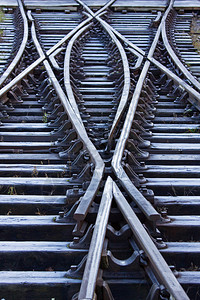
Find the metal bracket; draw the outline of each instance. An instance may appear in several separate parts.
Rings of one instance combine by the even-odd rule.
[[[123,165],[125,170],[127,174],[131,180],[132,181],[133,181],[135,186],[138,187],[140,187],[141,184],[145,184],[147,181],[145,177],[140,173],[141,174],[136,174],[135,172],[129,164],[121,164]]]
[[[140,149],[134,144],[133,140],[128,140],[127,145],[127,149],[133,153],[134,153],[137,160],[137,158],[142,159],[140,158],[147,159],[149,157],[149,153],[150,152],[144,151]]]
[[[72,265],[70,269],[66,272],[65,277],[68,277],[76,279],[80,278],[80,279],[82,278],[85,267],[86,262],[87,258],[87,254],[86,256],[84,256],[80,263],[77,265]]]
[[[158,249],[163,249],[167,248],[167,244],[162,240],[161,236],[154,236],[157,234],[155,233],[148,228],[147,227],[147,226],[143,224],[144,227],[148,233],[150,237]]]
[[[81,239],[78,237],[74,237],[73,242],[72,241],[69,245],[70,248],[75,249],[89,249],[90,244],[93,232],[94,226],[91,224],[88,228],[86,233],[85,234]]]
[[[76,210],[80,202],[81,201],[77,201],[71,208],[70,210],[66,212],[64,211],[59,212],[59,216],[56,218],[55,222],[60,223],[66,223],[74,221],[73,217],[74,213]]]
[[[140,256],[138,252],[136,251],[134,251],[132,255],[128,258],[123,260],[118,259],[115,257],[114,256],[110,250],[108,250],[107,253],[108,268],[106,270],[110,272],[125,272],[130,271],[128,272],[133,272],[141,270],[140,267],[139,262],[140,264]]]

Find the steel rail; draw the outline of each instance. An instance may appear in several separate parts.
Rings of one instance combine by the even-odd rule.
[[[76,2],[83,6],[88,13],[93,17],[96,17],[104,11],[111,5],[117,0],[111,0],[109,1],[101,8],[95,13],[82,1],[80,0],[76,0]]]
[[[78,297],[79,300],[87,299],[88,300],[93,300],[95,291],[96,284],[103,248],[107,227],[112,202],[113,194],[113,180],[109,176],[106,181],[98,212],[90,245],[88,254],[81,285],[80,291]]]
[[[153,54],[155,50],[156,46],[155,42],[156,38],[159,38],[161,32],[166,21],[167,16],[169,13],[173,5],[173,0],[171,0],[170,4],[167,10],[166,11],[165,15],[164,15],[158,30],[156,34],[155,38],[148,54],[147,59],[149,61],[158,67],[160,70],[166,74],[184,89],[186,90],[193,99],[189,99],[190,102],[192,102],[192,104],[198,103],[199,105],[200,101],[200,93],[197,91],[191,86],[175,74],[163,65],[160,62],[153,58]]]
[[[92,23],[89,24],[83,27],[73,36],[69,42],[65,53],[64,64],[64,83],[67,95],[68,98],[71,105],[74,110],[74,111],[82,124],[84,126],[81,118],[77,103],[76,102],[73,91],[71,86],[70,71],[70,63],[72,47],[73,47],[74,43],[81,34],[89,28],[92,24]]]
[[[150,64],[150,62],[146,61],[143,68],[138,81],[131,101],[121,134],[116,146],[114,154],[111,162],[112,168],[118,179],[129,195],[136,203],[149,220],[154,221],[160,219],[160,215],[155,209],[152,205],[140,192],[134,185],[126,173],[121,163],[126,143],[128,139],[132,124],[136,110],[140,95]]]
[[[141,65],[143,61],[143,57],[145,56],[145,52],[137,46],[131,42],[125,37],[121,34],[109,24],[105,21],[107,28],[108,28],[122,41],[128,46],[132,48],[127,48],[127,50],[131,51],[134,55],[138,57],[137,61],[134,68],[132,69],[138,69]],[[98,16],[101,17],[102,14]]]
[[[117,0],[111,0],[109,1],[100,9],[94,14],[94,17],[98,16],[100,14],[104,11],[116,1]]]
[[[6,85],[2,88],[0,90],[0,94],[1,102],[3,101],[4,103],[4,96],[6,99],[6,93],[17,84],[25,77],[31,72],[33,71],[33,69],[37,67],[45,58],[46,57],[39,57],[36,61],[29,66],[18,75]]]
[[[60,68],[59,66],[55,59],[55,56],[59,54],[61,52],[65,50],[65,48],[63,47],[61,48],[59,48],[56,50],[50,55],[49,54],[49,59],[54,69],[55,68],[57,70],[62,70],[61,66]]]
[[[57,43],[50,49],[46,52],[47,57],[48,56],[50,55],[61,46],[65,42],[79,30],[89,22],[93,19],[93,15],[95,16],[101,13],[109,6],[114,2],[117,0],[111,0],[95,13],[92,12],[92,10],[90,10],[90,15],[86,15],[88,16],[88,19],[85,20],[81,23],[62,39]],[[84,3],[82,1],[76,0],[76,1],[84,7]],[[71,34],[70,35],[70,36],[67,35]]]
[[[73,124],[75,123],[78,129],[76,130],[80,133],[80,137],[85,143],[85,135],[88,140],[88,138],[86,133],[83,129],[79,121],[73,111],[66,96],[62,90],[46,58],[43,62],[45,66],[47,73],[48,73],[52,83],[60,98],[66,111],[68,114]],[[85,274],[85,278],[93,285],[93,289],[88,283],[88,289],[93,292],[92,296],[87,294],[79,299],[93,299],[94,291],[95,287],[93,282],[94,282],[96,275],[96,270],[97,266],[93,265],[96,264],[96,257],[98,257],[98,261],[100,260],[102,251],[101,248],[102,242],[104,239],[105,235],[102,237],[100,237],[101,229],[103,230],[103,234],[106,229],[105,224],[98,222],[97,225],[96,237],[98,237],[99,244],[98,249],[95,244],[91,249],[95,249],[96,256],[89,253],[88,258],[90,254],[92,259],[88,259],[88,265],[91,267],[86,269],[88,270],[95,268],[95,274],[94,279],[91,271],[89,281]],[[131,220],[129,219],[133,217],[132,212],[127,213],[127,208],[131,210],[130,206],[126,206],[123,201],[122,195],[115,183],[114,185],[115,191],[115,198],[118,199],[119,204],[123,205],[122,209],[124,209],[124,213],[127,219],[127,221],[132,222],[131,228],[137,236],[138,228],[135,219]],[[107,185],[111,185],[108,188],[109,193],[106,193],[106,187],[104,190],[102,201],[104,202],[100,204],[101,210],[102,208],[103,216],[107,219],[109,215],[109,211],[112,200],[111,194],[112,190],[111,183],[113,187],[112,181],[109,177],[107,180]],[[177,300],[182,299],[183,300],[189,299],[188,297],[186,298],[179,286],[174,283],[174,277],[172,283],[172,278],[167,269],[163,269],[167,271],[161,276],[161,280],[163,280],[162,276],[167,275],[167,283],[171,284],[171,288],[175,289],[173,296],[174,296],[176,291],[182,297],[176,297]],[[141,245],[145,248],[146,242],[145,235],[143,235],[144,240],[141,241]],[[160,270],[160,266],[156,266],[156,270],[159,274]],[[154,265],[155,254],[153,251],[154,256],[151,261]],[[97,217],[100,219],[100,213],[101,211],[99,207],[99,213]],[[107,205],[105,209],[103,206],[103,203]],[[163,262],[159,260],[160,264]],[[92,147],[89,149],[92,150]],[[108,213],[106,210],[107,207]]]
[[[170,78],[179,85],[185,90],[187,91],[190,96],[191,97],[187,100],[190,102],[195,105],[200,103],[200,93],[199,93],[187,83],[182,79],[176,75],[171,71],[155,59],[153,58],[151,58],[150,61],[156,66]]]
[[[127,103],[130,90],[130,72],[128,60],[126,54],[126,53],[120,42],[113,33],[109,26],[105,21],[100,18],[99,14],[102,14],[105,9],[115,1],[110,1],[101,9],[94,14],[90,8],[84,3],[80,0],[76,1],[81,4],[95,19],[99,21],[99,22],[110,36],[113,42],[114,42],[118,49],[122,59],[123,68],[124,72],[124,84],[121,97],[119,101],[119,105],[112,125],[111,129],[108,136],[108,145],[107,147],[109,151],[114,135],[114,134],[125,109]]]
[[[36,67],[41,63],[42,63],[45,58],[45,57],[50,55],[54,53],[59,47],[73,36],[77,31],[91,20],[92,20],[92,17],[89,17],[89,18],[85,20],[72,30],[62,39],[59,42],[46,52],[46,56],[45,56],[40,57],[33,63],[24,70],[6,85],[2,88],[0,90],[0,96],[1,98],[4,97],[7,92],[18,83],[25,77]]]
[[[135,213],[119,189],[115,182],[113,182],[113,193],[118,207],[121,212],[129,225],[137,241],[147,256],[152,266],[156,276],[158,277],[160,282],[164,285],[173,297],[177,300],[188,300],[189,298],[176,278],[173,273],[170,269],[165,260],[149,236],[149,235],[142,225]]]
[[[31,35],[33,40],[38,53],[40,57],[41,58],[45,59],[45,55],[43,51],[37,38],[35,26],[34,21],[34,19],[31,14],[31,13],[30,9],[27,13],[28,18],[31,23]]]
[[[138,190],[134,185],[126,173],[121,163],[126,143],[128,139],[138,103],[142,89],[144,83],[150,66],[150,61],[152,57],[159,39],[161,31],[162,22],[164,22],[170,8],[169,6],[162,19],[161,23],[158,28],[151,46],[146,60],[137,83],[131,100],[126,118],[124,124],[120,137],[117,143],[111,164],[114,172],[122,185],[128,193],[130,197],[134,200],[149,220],[155,221],[159,219],[160,215],[151,204]]]
[[[200,88],[200,84],[194,77],[185,67],[182,63],[176,56],[169,43],[166,35],[166,29],[164,24],[166,21],[167,16],[169,13],[173,5],[173,1],[171,1],[169,6],[164,16],[163,16],[161,29],[162,33],[162,35],[165,35],[166,37],[162,38],[167,42],[165,43],[166,49],[170,49],[168,51],[171,56],[171,58],[173,54],[175,60],[180,62],[177,66],[179,67],[179,68],[187,77],[192,83],[195,83],[195,86],[199,86]],[[144,55],[145,57],[145,52],[141,49],[135,45],[111,26],[107,23],[107,25],[114,33],[118,38],[122,40],[129,46],[128,50],[132,52],[132,53],[136,55],[138,54],[138,56],[137,69],[142,63]],[[148,55],[146,59],[159,67],[157,68],[163,69],[166,74],[167,72],[167,68],[165,67],[160,63],[152,57],[151,52],[150,55]],[[183,80],[178,82],[180,83],[179,84],[190,91],[191,94],[190,85],[186,83],[185,84]],[[196,96],[198,99],[200,96],[196,93],[194,88],[191,89],[193,89],[193,93],[197,95]],[[158,31],[157,30],[157,35],[160,35],[160,27]],[[168,72],[169,75],[170,73],[170,78],[172,73],[173,72]],[[178,78],[175,74],[173,75]]]
[[[64,108],[68,115],[77,132],[79,137],[82,141],[89,153],[95,165],[91,181],[85,193],[80,200],[80,202],[74,214],[74,218],[79,222],[85,221],[84,220],[93,201],[99,188],[101,182],[105,167],[104,163],[97,150],[89,139],[85,129],[84,128],[77,117],[60,85],[55,76],[47,60],[45,60],[44,65],[54,87],[62,103]]]
[[[138,56],[138,58],[145,56],[145,51],[144,51],[137,46],[133,43],[130,41],[115,29],[109,24],[106,21],[108,28],[109,26],[110,30],[112,30],[115,35],[121,40],[122,40],[129,46],[135,50]]]
[[[84,216],[83,219],[85,218],[86,214],[87,213],[90,206],[94,198],[91,198],[90,196],[91,201],[86,201],[85,199],[87,199],[85,196],[84,201],[83,202],[83,199],[82,199],[79,205],[74,214],[74,218],[77,220],[81,220],[81,216]],[[112,0],[107,3],[107,4],[94,14],[94,16],[98,15],[98,13],[102,13],[104,10],[106,8],[112,3],[116,0]],[[82,4],[82,1],[77,0],[79,1],[79,3],[81,2]],[[84,214],[82,213],[85,212]],[[92,191],[91,192],[92,194]]]
[[[156,45],[155,44],[154,47],[152,43],[152,47],[149,52],[146,58],[148,61],[155,65],[161,70],[186,90],[191,96],[196,98],[198,100],[193,102],[199,103],[200,101],[200,93],[199,93],[192,87],[186,82],[179,77],[167,68],[154,58],[153,57],[153,53],[155,50]],[[115,34],[117,36],[122,40],[129,46],[128,50],[134,54],[138,53],[140,55],[138,59],[137,67],[141,66],[141,64],[145,55],[145,52],[139,48],[113,28],[108,24],[107,24],[110,28]],[[161,33],[163,25],[160,25],[157,31],[155,36],[154,41],[158,39]],[[170,6],[166,12],[166,13],[163,17],[162,22],[164,22],[171,8]],[[140,60],[140,64],[139,66],[139,62]]]
[[[124,112],[127,103],[130,90],[130,72],[128,60],[124,49],[119,41],[110,29],[108,28],[107,23],[97,16],[96,18],[104,28],[110,36],[113,42],[114,42],[118,49],[121,56],[123,67],[124,81],[123,88],[121,96],[115,117],[110,131],[108,137],[108,149],[110,149],[114,134]]]
[[[89,16],[88,19],[87,19],[82,22],[76,27],[72,30],[64,37],[52,47],[48,50],[46,51],[46,55],[49,56],[60,47],[68,40],[79,30],[93,19],[91,18],[93,17]]]
[[[175,64],[187,78],[195,87],[196,88],[200,91],[200,84],[198,80],[196,80],[194,76],[188,70],[183,64],[177,56],[171,46],[168,40],[166,30],[166,25],[167,27],[166,21],[167,17],[166,16],[165,20],[162,25],[162,38],[165,46],[170,56],[171,57]],[[171,6],[169,12],[168,10],[168,15],[170,12],[173,8],[173,3],[171,3]],[[173,0],[172,2],[174,2]]]
[[[143,61],[144,55],[145,57],[145,52],[137,46],[131,42],[125,37],[121,34],[109,24],[105,21],[107,28],[109,28],[119,39],[120,40],[124,42],[127,46],[131,47],[132,48],[127,48],[127,50],[131,51],[134,55],[138,57],[137,61],[134,68],[132,69],[139,69]],[[104,14],[102,14],[98,16],[100,17]]]
[[[16,66],[23,54],[27,43],[28,37],[28,23],[25,12],[23,6],[22,1],[20,0],[16,0],[18,1],[18,5],[23,19],[24,28],[23,37],[21,44],[16,55],[9,66],[8,67],[5,71],[0,78],[0,86],[2,85],[11,73]]]
[[[96,184],[95,181],[91,181],[90,185],[87,190],[85,194],[82,198],[74,214],[74,218],[79,222],[84,220],[87,213],[91,205],[95,195],[97,191],[97,189],[95,189],[95,184]],[[94,14],[95,16],[102,12],[110,5],[117,0],[111,0],[104,6]],[[98,178],[98,188],[101,180],[102,179],[103,171],[102,172],[100,170],[101,173]],[[105,166],[103,161],[101,158],[101,164],[103,164],[103,168],[104,170]],[[92,187],[96,190],[95,191],[95,193],[93,192]],[[95,147],[93,146],[95,150],[96,151],[97,151]],[[99,157],[101,156],[98,153]],[[92,15],[91,18],[93,18]],[[80,2],[82,2],[81,0]],[[97,185],[96,186],[97,188]]]
[[[105,165],[102,159],[93,144],[88,137],[85,129],[72,108],[70,103],[64,92],[61,87],[48,61],[45,59],[43,62],[44,65],[50,80],[68,116],[73,125],[76,130],[80,140],[81,140],[90,154],[91,158],[95,165],[92,178],[88,187],[84,195],[81,199],[80,203],[74,214],[74,218],[79,222],[83,221],[85,218],[94,198],[98,190],[103,174]],[[37,39],[36,34],[33,35],[33,41],[37,49],[38,53],[42,54],[43,51]],[[34,19],[32,19],[32,33],[34,29],[35,31]]]
[[[37,66],[45,59],[44,57],[40,57],[33,63],[24,70],[6,85],[6,86],[1,89],[0,90],[0,97],[3,98],[8,91],[18,83],[25,77]],[[75,28],[72,30],[64,37],[51,48],[46,52],[46,55],[47,57],[51,55],[68,40],[79,30],[94,18],[92,16],[88,16],[88,18],[82,22]],[[112,3],[117,0],[112,0],[104,6],[107,7],[109,3]],[[101,9],[101,13],[102,11],[104,7],[102,7]],[[98,12],[97,10],[96,15]],[[20,1],[22,0],[18,0]]]
[[[80,4],[82,6],[83,6],[86,11],[88,11],[89,15],[90,14],[93,18],[95,14],[83,1],[79,0],[76,0],[76,2]]]
[[[146,59],[157,66],[158,68],[162,70],[172,78],[172,74],[174,74],[175,81],[188,91],[191,95],[195,96],[200,102],[200,94],[193,88],[188,84],[182,80],[172,72],[169,70],[155,59],[153,57],[153,53],[156,49],[152,47],[151,48],[155,50],[150,50]],[[139,62],[142,63],[143,59],[144,56],[145,58],[145,52],[141,49],[135,45],[111,26],[107,23],[107,25],[119,39],[123,40],[130,48],[128,48],[132,53],[136,55],[137,52],[138,54],[138,61],[137,67],[139,66]],[[174,0],[170,0],[170,3],[161,21],[161,23],[156,33],[156,38],[158,39],[162,31],[162,35],[163,33],[163,28],[165,29],[165,33],[166,33],[166,29],[164,28],[164,24],[166,21],[167,16],[172,8]],[[183,64],[179,61],[182,66],[183,67],[184,67],[187,72],[183,71],[184,75],[186,73],[191,76],[188,79],[193,83],[195,79],[189,71],[185,68]],[[87,5],[83,4],[85,8],[88,8]],[[81,3],[83,3],[83,2],[79,0],[75,0]],[[197,82],[199,86],[200,86],[200,82]],[[173,54],[174,53],[172,49],[171,49]],[[169,43],[168,43],[170,47],[171,47]],[[155,42],[155,37],[154,40]]]
[[[143,56],[142,55],[138,55],[138,53],[133,48],[129,48],[128,46],[127,50],[131,52],[136,56],[139,58],[137,60],[134,67],[132,67],[132,70],[137,70],[141,67],[143,60]]]
[[[126,54],[121,44],[114,35],[106,26],[103,22],[102,20],[97,18],[102,25],[110,36],[113,42],[114,42],[118,49],[120,54],[121,54],[123,66],[124,74],[124,84],[122,93],[121,98],[119,101],[119,104],[113,124],[108,137],[108,148],[110,148],[114,134],[115,130],[124,111],[127,102],[130,89],[130,73],[128,61]],[[65,57],[64,70],[64,82],[68,98],[78,117],[81,119],[80,115],[76,102],[71,86],[70,81],[70,58],[73,45],[76,39],[86,30],[92,25],[87,25],[77,32],[72,38],[68,44]]]

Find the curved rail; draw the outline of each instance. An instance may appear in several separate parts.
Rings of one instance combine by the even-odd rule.
[[[144,51],[130,41],[115,29],[107,23],[106,22],[108,29],[109,27],[111,31],[112,29],[112,31],[119,39],[124,41],[125,43],[136,51],[138,58],[138,59],[144,56],[145,56],[145,51]]]
[[[78,299],[93,299],[95,290],[96,280],[102,252],[109,212],[112,200],[112,193],[114,194],[118,206],[130,226],[140,245],[144,249],[152,264],[157,275],[175,298],[177,299],[189,299],[169,268],[167,264],[147,233],[124,197],[121,193],[116,184],[109,179],[108,177],[104,190],[96,222],[95,229],[93,234],[86,265],[79,294]],[[151,220],[157,220],[160,216],[141,194],[134,189],[134,193],[136,202],[140,202],[140,207]],[[144,68],[139,81],[140,91],[142,87],[148,70],[150,65],[150,61],[147,61]],[[158,41],[160,33],[160,27],[156,39]],[[157,42],[153,42],[153,48],[155,49]],[[138,99],[140,94],[137,89],[138,84],[136,88],[136,93],[138,93]],[[121,144],[117,150],[122,149]],[[132,124],[129,119],[128,125]],[[129,110],[133,109],[134,112],[133,105]],[[125,126],[125,131],[129,132]],[[101,23],[103,22],[97,18]],[[136,103],[134,103],[136,108]],[[112,190],[114,186],[114,190]]]
[[[124,124],[120,137],[116,146],[112,161],[112,167],[114,172],[120,181],[122,185],[127,191],[130,196],[137,204],[144,213],[149,220],[155,221],[159,219],[160,215],[146,199],[138,190],[133,184],[124,170],[121,163],[122,158],[126,143],[128,139],[134,117],[139,99],[142,88],[151,62],[146,61],[143,68],[136,86],[129,108]]]
[[[57,70],[62,70],[61,66],[60,68],[59,66],[55,59],[56,54],[57,55],[64,50],[66,49],[64,47],[62,48],[63,47],[59,48],[56,50],[50,55],[49,56],[49,60],[50,60],[53,67]]]
[[[138,57],[137,61],[134,68],[132,69],[138,69],[141,65],[143,61],[143,57],[145,56],[145,52],[137,46],[131,42],[125,37],[115,29],[106,22],[104,21],[106,24],[107,28],[108,28],[122,41],[131,48],[126,49],[130,51],[134,54],[134,55]],[[102,15],[98,16],[101,17],[101,16]]]
[[[1,98],[5,97],[6,93],[13,87],[18,83],[26,76],[36,67],[46,58],[43,55],[40,57],[33,63],[24,70],[12,80],[5,86],[1,89],[0,90],[0,96]],[[75,34],[78,30],[89,22],[92,18],[93,17],[89,16],[88,19],[85,20],[72,30],[62,39],[46,52],[46,55],[49,56],[54,54],[55,56],[58,49],[60,47]]]
[[[41,58],[45,59],[45,55],[41,47],[40,46],[39,42],[38,42],[35,28],[34,19],[31,14],[31,13],[30,9],[27,13],[27,15],[30,22],[31,20],[31,34],[36,48],[40,57]]]
[[[108,140],[108,150],[111,146],[112,141],[117,125],[118,125],[124,111],[127,103],[130,90],[130,72],[128,60],[124,49],[119,41],[107,25],[107,23],[97,16],[96,18],[101,24],[110,36],[113,42],[114,42],[118,49],[121,56],[123,66],[124,82],[121,98],[120,97],[118,108],[113,122],[112,127],[109,133]]]
[[[78,37],[92,25],[93,24],[88,24],[79,30],[71,39],[68,44],[66,51],[64,62],[64,83],[68,98],[71,105],[76,114],[83,126],[82,120],[80,114],[76,101],[74,95],[71,85],[70,81],[70,63],[72,47],[73,47],[74,43]]]
[[[49,56],[60,47],[68,40],[78,31],[89,22],[93,19],[92,18],[91,16],[88,16],[88,18],[82,22],[76,27],[72,30],[64,37],[51,48],[46,52],[46,55]]]
[[[96,282],[106,231],[113,195],[121,212],[123,214],[142,249],[145,249],[145,252],[149,259],[152,267],[160,280],[177,300],[185,300],[189,299],[176,279],[166,263],[132,210],[130,206],[117,186],[109,176],[106,183],[101,201],[89,252],[80,292],[79,299],[94,299],[94,293]],[[35,29],[34,20],[29,11],[28,15],[32,24],[31,31],[33,39],[39,54],[41,62],[43,61],[45,68],[61,102],[76,130],[79,137],[89,152],[95,164],[95,170],[91,182],[76,211],[74,217],[79,222],[83,221],[99,187],[100,182],[103,174],[104,167],[104,163],[96,149],[89,139],[85,130],[61,87],[52,70],[49,63],[45,58],[41,47],[37,39]],[[150,65],[150,61],[157,63],[152,57],[160,32],[160,26],[158,33],[153,43],[148,56],[148,61],[146,61],[140,77],[141,83],[139,80],[131,102],[133,111],[129,108],[128,114],[126,120],[126,124],[131,125],[139,98],[141,90],[143,85]],[[137,203],[141,201],[140,206],[141,210],[145,213],[150,220],[155,220],[160,217],[158,213],[154,211],[153,207],[149,203],[137,190],[131,182],[132,187],[133,197]],[[119,153],[119,147],[124,148],[120,146],[127,140],[125,133],[127,126],[123,126],[123,135],[120,136],[121,144],[117,144]],[[127,178],[122,177],[122,182],[126,184]],[[120,164],[123,153],[121,156],[118,156]],[[114,169],[118,176],[117,170]],[[128,135],[130,130],[129,127]],[[115,161],[116,164],[116,156]]]
[[[155,65],[166,74],[182,87],[184,89],[188,92],[191,97],[189,100],[192,104],[199,104],[200,102],[200,93],[197,91],[187,83],[171,71],[155,59],[153,58],[153,54],[157,43],[156,40],[156,35],[158,39],[160,35],[160,31],[161,31],[163,35],[163,30],[166,20],[166,19],[169,13],[172,8],[173,4],[173,0],[171,0],[170,4],[164,16],[158,29],[154,40],[151,48],[147,57],[147,61],[148,60]],[[186,69],[190,76],[191,78],[191,75],[194,80],[194,78],[187,69]],[[185,68],[182,64],[180,61],[181,66]],[[172,49],[171,49],[173,53],[174,53]],[[189,80],[191,79],[189,78],[188,78]],[[192,82],[194,82],[193,79]],[[153,45],[154,43],[154,47]],[[183,70],[183,72],[185,74]]]
[[[126,106],[130,89],[130,73],[128,61],[126,54],[121,44],[109,28],[107,28],[106,23],[98,17],[97,18],[97,19],[102,25],[110,36],[113,42],[114,42],[118,49],[121,56],[123,65],[124,73],[124,84],[122,94],[113,124],[108,137],[108,147],[109,149],[112,142],[112,141],[114,133]],[[70,81],[70,60],[71,52],[73,45],[75,41],[83,32],[89,28],[92,24],[89,24],[84,27],[77,32],[72,38],[69,43],[67,47],[65,58],[64,69],[64,82],[68,98],[75,112],[82,122],[78,108],[76,102],[71,86]]]
[[[43,62],[46,70],[53,86],[62,104],[76,130],[79,137],[87,149],[95,165],[93,175],[89,185],[84,195],[81,199],[80,203],[74,214],[74,218],[79,222],[83,221],[85,218],[94,198],[98,190],[102,177],[104,170],[104,163],[95,147],[89,139],[85,130],[80,121],[77,117],[59,83],[50,66],[49,62],[45,59]],[[42,53],[43,51],[37,39],[36,34],[33,35],[33,40],[37,49],[38,53]],[[35,27],[33,19],[31,19],[33,31]]]
[[[162,38],[165,46],[170,56],[174,62],[175,64],[187,78],[195,87],[196,88],[200,91],[200,84],[198,80],[196,80],[194,76],[188,70],[183,64],[174,52],[168,40],[166,30],[166,23],[167,15],[165,19],[165,20],[162,25]],[[173,3],[171,3],[170,10],[168,11],[168,15],[170,12],[173,8]]]
[[[93,17],[95,17],[102,13],[104,11],[117,0],[111,0],[109,1],[101,8],[95,13],[82,1],[80,0],[76,0],[76,2],[83,6],[88,13]]]
[[[145,63],[142,70],[135,89],[124,124],[121,134],[115,149],[114,155],[112,161],[112,167],[114,172],[122,185],[126,190],[130,196],[137,204],[149,220],[155,221],[159,219],[160,215],[154,208],[138,190],[133,184],[123,168],[121,163],[123,154],[127,140],[128,140],[129,134],[135,114],[139,99],[140,95],[148,70],[150,66],[150,61],[152,57],[159,39],[161,31],[161,27],[169,11],[170,7],[168,7],[162,19],[161,23],[158,28],[152,44],[147,57],[149,59]],[[172,0],[170,4],[172,6]]]
[[[171,78],[172,78],[188,92],[191,96],[196,98],[197,100],[192,103],[199,103],[200,99],[200,94],[193,88],[187,83],[159,62],[155,59],[153,57],[153,53],[157,44],[156,40],[157,41],[162,31],[163,26],[166,19],[170,11],[173,4],[173,1],[171,1],[170,5],[166,11],[166,12],[162,19],[162,22],[157,31],[153,42],[155,45],[151,47],[147,57],[147,60],[154,64]],[[134,54],[139,56],[138,57],[137,67],[141,66],[141,64],[145,55],[145,52],[135,45],[115,29],[108,24],[107,24],[114,34],[122,40],[129,46],[128,50]],[[195,79],[191,74],[184,66],[180,61],[180,63],[184,69],[185,68],[189,76],[191,77],[187,78],[193,82],[194,82]],[[172,51],[174,54],[173,50]],[[185,70],[184,73],[185,75]]]
[[[2,75],[0,79],[0,86],[2,85],[11,73],[16,66],[20,59],[21,58],[26,46],[28,38],[28,23],[21,0],[16,0],[18,1],[18,5],[23,19],[24,27],[23,39],[22,40],[21,45],[15,57],[12,61],[11,63],[6,70]]]
[[[155,59],[153,58],[151,58],[150,61],[166,74],[185,90],[189,93],[190,97],[188,100],[190,102],[195,105],[200,103],[200,93],[199,93],[187,83],[167,68]]]
[[[126,190],[130,196],[137,204],[149,220],[155,221],[159,219],[160,215],[139,191],[133,184],[126,173],[122,166],[121,162],[126,143],[127,139],[128,141],[129,134],[132,124],[136,110],[140,95],[142,87],[144,83],[150,64],[148,61],[146,61],[141,73],[132,98],[126,118],[124,124],[120,137],[116,146],[115,150],[111,164],[114,172],[122,185]]]
[[[113,124],[108,136],[108,149],[110,149],[112,141],[117,125],[118,125],[123,113],[127,103],[130,89],[130,72],[128,60],[125,51],[120,42],[113,33],[110,27],[105,21],[101,19],[99,15],[103,13],[104,10],[108,7],[114,2],[113,0],[109,1],[106,5],[94,14],[92,11],[86,4],[79,0],[76,1],[83,6],[88,12],[90,14],[99,21],[99,22],[104,28],[110,36],[113,42],[114,42],[118,49],[122,59],[124,74],[124,84],[122,93],[118,108],[115,117]]]

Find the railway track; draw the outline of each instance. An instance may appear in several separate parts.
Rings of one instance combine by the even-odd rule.
[[[1,115],[0,138],[0,221],[0,281],[1,299],[118,299],[155,299],[199,299],[199,216],[199,97],[198,74],[191,73],[181,61],[184,50],[183,43],[175,54],[174,36],[177,32],[172,27],[171,17],[178,15],[173,6],[173,1],[157,10],[149,8],[144,11],[115,6],[114,0],[101,4],[93,10],[83,1],[77,0],[74,7],[71,1],[66,11],[54,11],[41,9],[31,10],[18,0],[19,11],[15,11],[23,26],[19,34],[23,42],[19,46],[16,33],[14,41],[17,46],[12,58],[12,64],[8,64],[0,79]],[[185,48],[186,55],[193,62],[192,56]],[[181,26],[174,21],[173,26]],[[184,18],[192,15],[187,12]]]
[[[81,22],[81,18],[83,18],[83,17],[80,13],[76,12],[72,12],[69,10],[65,10],[65,12],[57,12],[56,14],[53,12],[44,12],[38,11],[32,14],[37,23],[40,34],[40,38],[41,44],[42,44],[45,51],[49,50],[51,48],[58,42],[63,38]]]
[[[0,49],[1,57],[0,55],[1,61],[1,70],[0,68],[1,73],[2,73],[4,69],[10,58],[11,52],[13,46],[15,30],[14,23],[15,17],[17,17],[16,15],[14,18],[14,13],[10,11],[10,13],[1,11],[1,51]],[[15,15],[17,14],[16,12]]]
[[[195,11],[187,12],[183,13],[181,10],[178,14],[175,10],[170,14],[171,25],[168,29],[170,33],[171,37],[171,44],[176,52],[180,59],[188,70],[199,80],[199,65],[198,42],[198,16]]]

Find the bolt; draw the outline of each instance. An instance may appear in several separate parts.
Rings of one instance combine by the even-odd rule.
[[[74,186],[73,188],[73,192],[77,194],[79,190],[78,186]]]
[[[88,156],[90,155],[86,154],[84,156],[84,160],[88,161],[90,157]]]
[[[161,212],[161,216],[164,218],[168,217],[167,216],[167,211],[166,210],[162,210]]]
[[[141,167],[145,167],[145,162],[141,161],[140,164]]]
[[[147,188],[145,184],[143,184],[142,186],[141,184],[141,189]]]
[[[76,245],[79,241],[81,239],[78,237],[74,237],[73,240],[73,241]]]
[[[172,265],[168,267],[170,268],[172,272],[176,270],[174,265]]]
[[[64,216],[64,211],[60,211],[59,214],[59,215],[62,219]]]
[[[72,265],[71,267],[71,271],[76,271],[77,269],[77,265]]]
[[[157,237],[156,240],[159,244],[160,243],[162,242],[162,238],[161,237]]]

